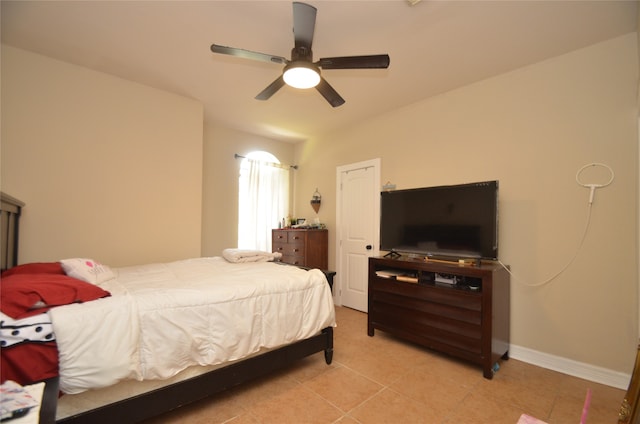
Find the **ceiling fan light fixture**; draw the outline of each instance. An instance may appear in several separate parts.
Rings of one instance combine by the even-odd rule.
[[[334,108],[342,105],[346,102],[338,93],[321,75],[321,70],[344,69],[385,69],[389,67],[390,58],[388,54],[353,56],[329,57],[321,58],[318,62],[313,62],[312,44],[316,21],[316,14],[317,10],[314,6],[298,1],[293,1],[293,24],[294,46],[291,52],[291,60],[278,56],[215,44],[211,44],[211,52],[223,54],[270,63],[284,64],[283,73],[257,95],[255,99],[263,101],[268,99],[286,84],[295,88],[306,89],[315,87],[328,103]],[[405,0],[412,2],[417,2],[421,0]]]
[[[293,62],[284,68],[283,78],[286,84],[295,88],[305,89],[315,87],[320,81],[320,71],[316,66],[308,62]]]

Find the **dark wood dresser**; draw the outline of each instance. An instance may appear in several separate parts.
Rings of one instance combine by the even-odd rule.
[[[510,277],[506,269],[496,264],[490,264],[462,266],[455,264],[445,264],[401,257],[397,258],[369,258],[368,315],[368,335],[373,336],[376,329],[381,330],[432,349],[481,365],[484,377],[491,379],[499,359],[507,359],[510,343]]]
[[[283,254],[281,261],[290,264],[311,268],[318,268],[325,271],[328,267],[328,230],[324,229],[274,229],[272,232],[272,246],[273,252],[278,252]]]

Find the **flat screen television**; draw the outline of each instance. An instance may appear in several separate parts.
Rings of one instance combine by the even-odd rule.
[[[381,192],[380,250],[390,252],[416,254],[428,257],[491,259],[498,259],[498,180],[473,183]]]

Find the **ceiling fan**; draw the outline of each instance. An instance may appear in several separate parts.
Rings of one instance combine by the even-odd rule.
[[[275,93],[286,84],[296,88],[310,88],[315,87],[334,108],[342,105],[345,101],[335,90],[320,74],[320,69],[359,69],[388,68],[390,61],[389,54],[322,58],[313,63],[312,52],[312,44],[315,26],[317,9],[310,5],[299,2],[293,2],[293,29],[295,45],[291,52],[291,60],[282,57],[214,44],[210,45],[212,52],[272,63],[284,64],[283,74],[274,81],[255,97],[259,100],[267,100]]]

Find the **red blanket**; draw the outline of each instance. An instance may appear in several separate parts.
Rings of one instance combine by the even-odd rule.
[[[110,295],[108,292],[95,285],[66,276],[59,263],[36,263],[21,265],[6,271],[0,276],[0,311],[4,314],[0,322],[0,383],[10,379],[24,385],[58,376],[58,351],[50,319],[46,312],[52,307],[93,300]]]

